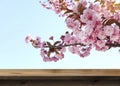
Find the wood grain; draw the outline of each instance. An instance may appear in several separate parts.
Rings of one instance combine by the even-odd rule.
[[[46,69],[42,70],[38,69],[2,69],[4,70],[0,70],[0,76],[120,76],[120,69]]]
[[[44,70],[32,69],[3,69],[5,70],[0,70],[0,86],[120,86],[120,70],[118,69],[75,69],[77,70],[71,69],[48,69]]]

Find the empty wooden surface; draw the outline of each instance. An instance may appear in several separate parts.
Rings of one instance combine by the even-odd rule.
[[[63,69],[65,70],[59,69],[47,69],[43,70],[35,69],[3,69],[5,70],[0,70],[0,76],[120,76],[120,69],[75,69],[77,70],[71,69]]]
[[[11,70],[6,69],[4,70],[0,70],[0,86],[120,86],[120,70],[116,69],[115,70],[113,69],[82,69],[70,70],[72,69],[66,70],[68,69],[64,70],[57,69],[49,70],[37,70],[28,69],[30,70],[22,69],[23,70],[19,69],[15,70],[9,69]]]

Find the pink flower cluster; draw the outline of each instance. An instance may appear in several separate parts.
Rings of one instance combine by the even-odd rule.
[[[36,39],[32,39],[32,38],[29,34],[28,37],[27,35],[25,39],[26,43],[32,42],[32,45],[36,48],[40,48],[40,54],[43,58],[43,61],[47,62],[52,61],[56,62],[57,61],[64,58],[64,54],[63,53],[67,50],[64,48],[60,48],[62,47],[55,48],[55,50],[54,51],[50,50],[50,49],[52,46],[54,50],[54,47],[57,47],[57,43],[59,45],[62,43],[58,43],[61,41],[56,41],[56,44],[54,45],[50,44],[49,45],[47,41],[45,42],[46,41],[41,41],[41,38],[40,37],[36,37]],[[49,38],[49,40],[53,40],[53,36]],[[51,55],[51,53],[54,53],[54,55]],[[56,49],[56,53],[55,51]]]
[[[48,3],[45,3],[44,1],[44,3],[40,1],[41,5],[47,9],[51,9],[51,10],[55,11],[56,14],[58,14],[62,12],[64,10],[69,6],[72,4],[69,2],[72,2],[72,0],[48,0]]]
[[[40,53],[43,58],[43,59],[45,62],[50,61],[55,61],[55,62],[63,58],[64,58],[64,53],[66,50],[67,47],[68,49],[71,53],[79,55],[81,57],[85,57],[89,55],[92,48],[94,48],[99,51],[105,51],[111,48],[112,47],[118,47],[116,46],[120,44],[120,10],[111,10],[110,8],[111,4],[115,3],[115,0],[106,0],[103,2],[99,2],[102,0],[97,0],[94,2],[88,2],[85,0],[48,0],[49,4],[47,5],[41,2],[42,6],[43,6],[48,9],[51,9],[55,11],[55,13],[64,15],[65,17],[66,15],[66,19],[65,21],[67,26],[71,31],[71,33],[67,31],[65,34],[61,36],[59,41],[55,41],[54,45],[47,41],[45,42],[44,40],[42,43],[40,37],[38,37],[34,40],[29,36],[26,37],[26,42],[32,42],[32,45],[36,48],[40,48]],[[51,39],[49,40],[53,40],[53,36],[49,38]]]
[[[79,40],[79,42],[87,46],[91,45],[97,49],[95,50],[103,51],[107,50],[111,47],[105,44],[109,44],[113,43],[111,44],[118,43],[119,45],[120,35],[120,26],[119,26],[115,23],[110,24],[108,25],[104,25],[103,22],[107,22],[107,20],[112,19],[114,19],[119,22],[120,20],[120,12],[118,11],[114,13],[110,12],[111,11],[106,8],[107,7],[102,7],[99,2],[92,3],[82,4],[82,2],[80,1],[79,3],[85,8],[87,9],[84,9],[82,14],[80,13],[74,14],[72,16],[68,16],[66,20],[67,27],[71,29],[73,33],[77,40]],[[105,4],[109,5],[107,4],[111,3],[115,1],[112,0],[106,0]],[[79,14],[79,16],[80,17],[76,18],[78,15]],[[71,15],[71,12],[68,14]],[[85,2],[85,0],[81,0],[83,1]]]

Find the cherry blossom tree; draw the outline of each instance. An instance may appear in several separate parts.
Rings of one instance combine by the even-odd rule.
[[[76,54],[80,56],[81,57],[85,57],[89,55],[92,48],[94,48],[98,51],[105,51],[110,49],[114,47],[120,47],[120,3],[118,3],[114,0],[95,0],[94,2],[90,2],[86,0],[49,0],[46,2],[41,2],[40,0],[40,4],[45,8],[49,10],[53,10],[55,13],[61,17],[65,17],[66,19],[65,18],[66,25],[71,32],[67,31],[66,30],[65,34],[61,35],[60,39],[56,41],[52,44],[51,42],[47,41],[41,41],[41,39],[40,37],[36,37],[36,39],[34,39],[29,35],[25,38],[26,42],[26,43],[31,42],[32,46],[36,48],[40,48],[40,53],[43,59],[43,61],[47,62],[54,61],[56,62],[57,61],[64,58],[64,54],[66,51],[67,48],[72,54]],[[48,39],[50,40],[54,40],[54,37],[52,36]]]

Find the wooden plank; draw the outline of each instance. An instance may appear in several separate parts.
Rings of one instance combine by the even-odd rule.
[[[120,70],[118,69],[75,69],[77,70],[71,69],[48,69],[44,70],[36,69],[3,69],[5,70],[0,70],[0,86],[68,86],[66,85],[73,86],[120,86]]]
[[[38,69],[2,69],[4,70],[0,70],[0,77],[5,76],[44,76],[42,77],[49,76],[120,76],[120,69],[46,69],[42,70]]]
[[[120,86],[120,76],[119,78],[114,80],[115,77],[110,77],[114,79],[109,80],[111,79],[108,79],[109,77],[106,78],[106,80],[104,79],[106,77],[103,77],[98,78],[98,77],[95,79],[96,78],[89,77],[88,76],[85,80],[84,78],[82,79],[79,78],[78,80],[71,79],[69,80],[54,80],[56,79],[52,80],[51,79],[47,80],[44,80],[40,79],[34,80],[30,79],[29,81],[29,79],[25,80],[22,79],[18,80],[9,80],[11,79],[7,80],[0,80],[0,86]],[[91,78],[92,79],[86,80],[88,79],[87,78]],[[102,79],[100,78],[104,78],[103,79]]]
[[[100,81],[101,82],[96,82],[82,81],[28,81],[24,82],[16,81],[12,82],[14,81],[7,81],[7,83],[5,82],[1,83],[0,86],[120,86],[120,85],[119,81],[110,81],[112,82],[108,81],[104,81],[102,82]]]

